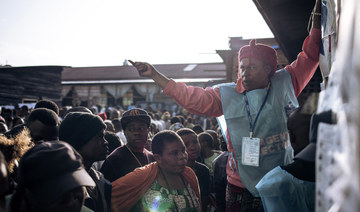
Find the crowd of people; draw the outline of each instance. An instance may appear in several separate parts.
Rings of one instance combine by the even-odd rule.
[[[1,164],[0,209],[9,211],[194,211],[315,211],[315,154],[317,126],[320,122],[335,123],[336,119],[330,110],[319,114],[307,114],[298,103],[297,97],[308,83],[318,66],[321,37],[320,23],[321,17],[321,1],[317,0],[314,8],[312,28],[303,45],[303,50],[293,63],[277,71],[277,54],[272,47],[251,41],[239,50],[239,71],[237,83],[227,83],[205,89],[176,82],[163,75],[150,64],[130,61],[141,76],[152,78],[165,94],[173,98],[185,111],[176,114],[170,111],[136,107],[125,110],[116,107],[103,110],[95,107],[61,107],[51,100],[40,100],[32,110],[24,106],[13,110],[2,108],[0,119],[0,160]]]
[[[2,173],[0,182],[2,190],[0,208],[7,211],[147,211],[156,207],[160,210],[193,211],[208,211],[216,209],[216,195],[213,184],[212,163],[218,155],[226,151],[226,145],[218,125],[207,124],[208,128],[203,129],[204,118],[201,119],[183,110],[178,114],[164,110],[135,108],[127,110],[112,108],[108,108],[101,112],[82,106],[61,108],[52,100],[39,100],[31,110],[25,106],[15,109],[1,108],[0,125],[4,126],[0,134],[1,163],[5,168]],[[147,176],[138,177],[135,170],[141,167],[146,170]],[[139,187],[139,178],[143,180],[149,190]],[[186,197],[190,200],[183,204]],[[134,194],[141,195],[134,199]],[[153,181],[149,181],[149,173]],[[15,119],[22,120],[15,123]],[[199,139],[205,135],[206,139]],[[223,192],[223,203],[225,197]]]

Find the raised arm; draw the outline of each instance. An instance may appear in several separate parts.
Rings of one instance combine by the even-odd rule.
[[[163,93],[173,98],[177,103],[190,112],[196,114],[201,114],[209,116],[218,116],[222,115],[222,108],[220,94],[218,87],[214,89],[209,87],[204,89],[200,87],[192,86],[188,86],[183,83],[176,83],[174,80],[170,79],[159,72],[155,67],[148,63],[140,62],[134,62],[130,60],[129,61],[138,71],[140,76],[152,78],[156,84],[157,84],[163,89]]]
[[[285,67],[285,68],[291,75],[294,88],[296,96],[298,96],[308,83],[314,74],[317,68],[319,63],[319,59],[321,40],[321,0],[317,0],[312,14],[312,28],[309,36],[305,40],[303,44],[302,52],[299,53],[297,59],[289,65]]]
[[[151,64],[142,62],[134,62],[131,60],[128,61],[138,70],[139,75],[145,77],[149,77],[153,79],[155,83],[161,87],[163,90],[171,79],[168,78],[157,70]]]
[[[318,29],[322,28],[321,27],[321,0],[317,0],[314,8],[313,17],[312,27]]]

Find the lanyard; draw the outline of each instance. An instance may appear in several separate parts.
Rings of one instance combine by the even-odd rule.
[[[140,167],[144,166],[142,164],[133,152],[128,146],[129,145],[125,145],[125,146],[128,150],[133,156],[136,160],[140,166]],[[149,159],[147,154],[145,154],[147,159],[147,164],[149,164]]]
[[[254,123],[252,123],[252,118],[250,113],[250,109],[248,99],[246,94],[246,90],[244,93],[245,100],[247,112],[249,120],[250,130],[250,138],[254,137],[253,136],[254,131],[256,123],[261,112],[267,100],[271,86],[271,84],[270,84],[268,89],[264,100],[256,116]]]

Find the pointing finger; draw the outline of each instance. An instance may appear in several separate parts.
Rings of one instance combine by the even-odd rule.
[[[134,67],[135,64],[136,63],[131,60],[128,60]]]

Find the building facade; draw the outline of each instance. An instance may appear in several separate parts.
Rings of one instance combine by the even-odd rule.
[[[152,107],[159,108],[163,108],[174,103],[172,99],[162,94],[162,90],[151,80],[139,76],[137,71],[133,66],[126,65],[122,66],[96,67],[78,67],[80,68],[65,67],[62,73],[62,105],[78,106],[80,105],[90,107],[95,105],[106,106],[120,106],[125,108],[131,105],[138,105],[143,107],[146,104],[152,104]],[[226,82],[226,78],[225,65],[221,63],[206,63],[202,64],[174,64],[154,65],[160,72],[178,82],[183,82],[189,85],[204,87],[210,86],[221,83]]]

